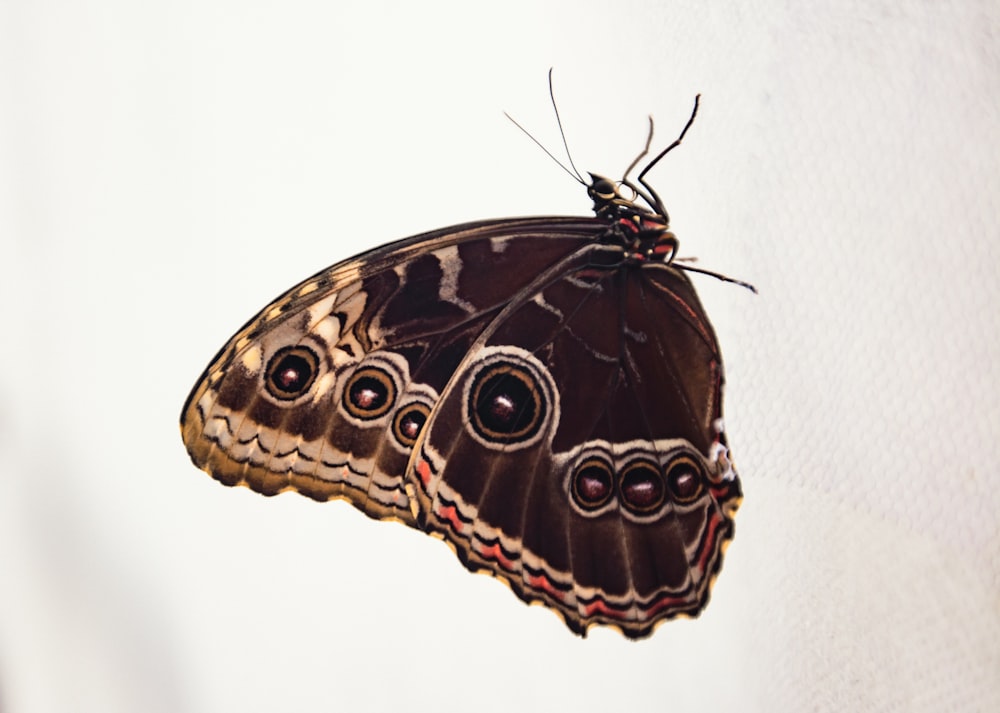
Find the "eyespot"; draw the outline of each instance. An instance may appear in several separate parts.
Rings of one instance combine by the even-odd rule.
[[[315,381],[319,368],[319,358],[313,350],[301,345],[280,348],[269,360],[265,373],[265,387],[270,395],[279,400],[288,401],[296,399],[307,392]]]
[[[680,503],[688,503],[694,501],[701,495],[704,485],[704,478],[702,469],[694,459],[687,455],[680,455],[668,466],[667,483],[674,500]]]
[[[571,490],[574,500],[579,507],[586,511],[591,511],[599,509],[611,499],[614,493],[614,477],[610,463],[594,455],[585,459],[577,465],[573,473],[571,483]]]
[[[399,443],[408,449],[413,447],[429,416],[431,409],[427,404],[420,402],[412,402],[401,407],[393,417],[392,434]]]
[[[654,463],[644,460],[636,460],[627,465],[621,474],[619,484],[623,506],[633,512],[641,514],[648,513],[660,507],[664,503],[666,489],[659,467]]]
[[[489,364],[480,370],[472,382],[467,402],[468,419],[474,430],[485,442],[502,444],[513,444],[531,441],[538,433],[546,418],[548,405],[543,390],[532,370],[513,360],[502,360]]]
[[[392,407],[395,401],[398,389],[392,375],[382,368],[372,365],[366,365],[356,370],[349,378],[344,386],[342,402],[347,413],[356,418],[363,420],[376,419],[386,414]]]

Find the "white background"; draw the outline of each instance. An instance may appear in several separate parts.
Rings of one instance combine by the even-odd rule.
[[[0,283],[4,319],[0,363],[0,711],[463,711],[558,710],[919,711],[1000,709],[1000,571],[998,198],[1000,191],[1000,13],[995,2],[502,2],[12,2],[0,6]],[[760,296],[701,277],[696,280],[727,358],[727,425],[747,497],[712,602],[700,620],[671,622],[637,645],[608,630],[577,640],[549,611],[526,607],[494,579],[469,575],[444,545],[400,525],[372,522],[347,505],[224,488],[189,464],[176,427],[183,399],[212,355],[245,320],[287,287],[327,265],[384,241],[471,219],[589,212],[586,194],[500,114],[507,109],[555,151],[560,148],[544,81],[551,65],[570,144],[582,169],[617,176],[640,149],[651,112],[663,146],[684,126],[695,92],[703,93],[703,110],[684,144],[650,175],[667,204],[684,253],[713,269],[757,283]]]

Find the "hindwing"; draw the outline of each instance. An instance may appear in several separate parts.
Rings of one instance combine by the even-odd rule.
[[[522,600],[542,602],[560,613],[570,628],[581,634],[594,623],[615,625],[633,639],[648,635],[659,621],[681,614],[695,615],[705,604],[725,546],[732,535],[732,518],[740,499],[740,486],[728,458],[721,422],[722,367],[715,336],[686,275],[662,263],[623,265],[615,248],[592,243],[523,290],[478,337],[441,396],[421,436],[406,481],[418,524],[451,542],[468,569],[487,571],[507,581]]]

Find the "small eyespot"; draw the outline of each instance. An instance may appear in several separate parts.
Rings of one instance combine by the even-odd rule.
[[[270,360],[265,371],[265,387],[270,395],[277,399],[286,401],[293,400],[306,393],[315,381],[319,368],[319,359],[315,352],[305,346],[297,345],[282,348],[275,353]]]
[[[343,392],[343,406],[351,416],[364,420],[376,419],[386,414],[392,407],[396,398],[397,390],[393,377],[382,369],[372,366],[366,366],[356,370],[348,379]]]
[[[543,391],[534,374],[523,365],[508,361],[498,361],[482,369],[476,376],[469,391],[468,412],[469,419],[477,434],[490,443],[512,444],[530,440],[537,434],[545,420],[548,406]]]
[[[429,416],[431,408],[422,402],[412,402],[401,407],[393,419],[392,433],[398,442],[406,448],[412,448],[415,443]]]
[[[691,456],[684,455],[679,457],[668,466],[667,483],[674,500],[680,503],[687,503],[696,500],[702,492],[703,486],[703,477],[702,470]]]
[[[655,464],[642,460],[637,460],[629,464],[622,473],[619,484],[623,505],[635,513],[648,513],[660,507],[664,501],[665,495],[665,487],[660,470]]]
[[[590,457],[580,463],[576,468],[572,476],[572,494],[575,501],[583,510],[590,511],[599,509],[608,502],[613,495],[614,489],[613,475],[611,466],[602,459],[597,457]]]

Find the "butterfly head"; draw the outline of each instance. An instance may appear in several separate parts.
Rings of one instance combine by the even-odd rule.
[[[591,181],[587,186],[588,195],[593,200],[595,215],[610,225],[606,241],[621,244],[626,250],[630,262],[640,263],[650,260],[669,262],[676,251],[677,239],[669,230],[669,220],[664,210],[660,209],[658,200],[650,201],[642,191],[626,180],[618,182],[589,172]],[[623,195],[622,185],[630,190],[631,196]],[[638,204],[639,198],[649,204],[653,209]]]

